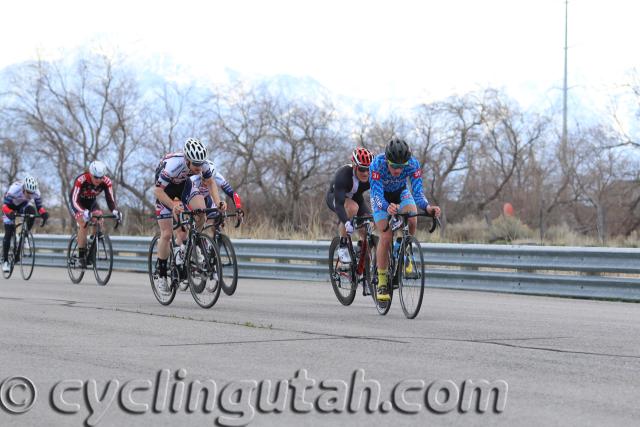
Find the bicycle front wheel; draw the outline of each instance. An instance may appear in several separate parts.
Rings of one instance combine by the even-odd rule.
[[[389,295],[389,301],[379,301],[377,297],[378,269],[377,271],[377,250],[373,252],[373,260],[371,266],[371,283],[372,297],[377,310],[380,315],[386,315],[390,309],[393,296],[393,280],[390,273],[393,271],[393,262],[391,250],[389,248],[388,257],[389,261],[388,265],[387,280],[387,287]]]
[[[20,250],[20,260],[21,274],[24,280],[29,280],[33,272],[35,263],[35,245],[32,233],[29,231],[23,234],[23,238]]]
[[[222,268],[218,248],[211,237],[205,234],[197,234],[186,255],[185,264],[190,291],[197,304],[203,308],[210,308],[216,303],[220,295],[222,279]]]
[[[331,284],[338,301],[343,305],[347,306],[351,305],[355,297],[357,286],[353,269],[353,260],[348,264],[344,264],[340,262],[338,254],[338,249],[340,242],[340,237],[334,237],[329,248],[329,271]]]
[[[419,242],[415,237],[409,236],[405,241],[405,245],[401,252],[400,263],[398,268],[399,295],[403,312],[408,319],[412,319],[416,317],[420,310],[423,298],[425,282],[424,260],[422,250]]]
[[[92,257],[95,277],[98,285],[105,286],[108,282],[112,273],[113,263],[113,251],[111,242],[109,236],[105,234],[101,235],[103,236],[97,237],[93,245]]]
[[[170,305],[176,296],[178,277],[174,278],[172,274],[170,277],[160,277],[157,256],[159,236],[157,235],[152,238],[148,254],[148,273],[152,290],[156,299],[161,305]],[[168,273],[175,271],[171,267],[173,264],[173,250],[171,247],[170,256],[167,262]]]
[[[80,259],[78,247],[77,235],[72,235],[68,245],[67,252],[67,267],[68,273],[72,283],[76,284],[80,282],[84,276],[85,270],[82,266]]]
[[[218,237],[218,247],[220,255],[220,260],[222,268],[222,290],[225,294],[230,296],[234,294],[237,288],[238,272],[238,266],[235,251],[229,237],[221,233]]]
[[[10,245],[8,255],[7,261],[9,265],[9,271],[5,272],[4,270],[3,272],[3,277],[8,280],[11,276],[15,265],[16,242],[16,238],[15,233],[14,233],[10,241]]]

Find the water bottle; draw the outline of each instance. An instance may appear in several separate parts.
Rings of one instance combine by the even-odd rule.
[[[184,254],[183,249],[184,245],[179,245],[181,246],[176,246],[173,248],[174,252],[174,256],[175,262],[176,265],[180,265],[183,264],[184,258]]]

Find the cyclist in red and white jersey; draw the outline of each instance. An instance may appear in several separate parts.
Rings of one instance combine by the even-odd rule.
[[[108,207],[112,214],[116,216],[119,222],[123,217],[117,208],[111,179],[107,175],[107,166],[102,162],[97,160],[90,163],[88,170],[77,176],[72,185],[69,196],[70,209],[78,226],[77,234],[79,255],[80,261],[85,268],[86,256],[86,249],[88,228],[84,225],[90,221],[92,215],[101,215],[102,213],[97,202],[97,197],[100,193],[104,192]]]

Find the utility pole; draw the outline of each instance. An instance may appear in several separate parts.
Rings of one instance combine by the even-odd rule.
[[[563,117],[562,140],[562,147],[566,149],[567,141],[567,96],[568,88],[567,83],[568,77],[567,79],[568,47],[568,0],[565,0],[565,23],[564,46],[564,73],[563,96]]]

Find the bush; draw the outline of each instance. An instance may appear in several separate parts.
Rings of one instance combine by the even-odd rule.
[[[519,239],[529,239],[534,236],[534,232],[525,224],[515,217],[511,216],[500,216],[492,222],[489,232],[490,237],[489,239],[490,243],[501,241],[509,243]]]
[[[488,241],[489,233],[489,228],[484,220],[473,215],[469,215],[462,220],[461,222],[447,225],[445,236],[446,240],[453,243],[485,243]]]

